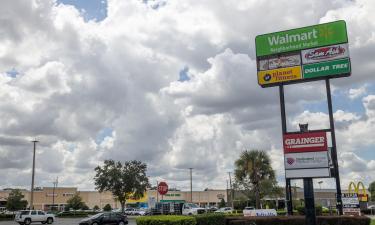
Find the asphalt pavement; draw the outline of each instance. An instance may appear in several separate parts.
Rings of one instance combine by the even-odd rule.
[[[82,218],[56,218],[56,221],[51,225],[78,225]],[[0,221],[0,225],[17,225],[19,224],[14,221]],[[135,218],[129,218],[128,221],[129,221],[129,225],[136,225]],[[34,224],[42,224],[40,223],[31,223]]]

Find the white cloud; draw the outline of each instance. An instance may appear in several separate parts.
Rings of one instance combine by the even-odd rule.
[[[352,77],[333,81],[333,89],[346,89],[351,99],[363,97],[364,115],[342,108],[335,110],[339,151],[345,152],[344,157],[360,153],[360,146],[373,147],[374,97],[361,88],[353,89],[352,84],[360,85],[373,82],[371,57],[375,48],[373,35],[366,31],[375,29],[372,11],[374,5],[372,1],[278,1],[271,4],[266,1],[166,1],[157,10],[137,0],[108,0],[108,18],[99,22],[83,20],[78,9],[51,1],[16,1],[0,3],[0,19],[2,26],[0,30],[0,140],[2,144],[0,160],[2,187],[14,185],[28,187],[31,162],[31,141],[35,136],[39,139],[37,183],[48,186],[59,175],[61,185],[77,186],[81,188],[92,189],[93,168],[105,159],[111,158],[123,161],[137,158],[148,163],[150,176],[167,180],[182,188],[187,187],[188,167],[194,167],[195,189],[209,187],[224,188],[228,170],[233,170],[233,163],[243,149],[263,149],[269,152],[280,180],[283,174],[278,88],[261,89],[257,83],[256,76],[254,37],[259,34],[338,19],[346,19],[348,24],[353,73]],[[326,100],[324,86],[319,81],[307,84],[285,87],[290,128],[298,129],[298,123],[308,122],[311,129],[326,127],[329,120],[325,112],[314,112],[303,108],[308,104]],[[344,180],[361,169],[355,162],[346,165],[342,175]],[[111,128],[114,132],[99,143],[94,142],[104,128]],[[189,68],[189,81],[177,82],[179,73],[185,67]],[[15,78],[9,77],[5,72],[13,68],[19,73]],[[8,175],[16,172],[20,174],[19,178]]]

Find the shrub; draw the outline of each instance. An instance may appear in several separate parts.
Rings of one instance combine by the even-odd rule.
[[[110,204],[106,204],[103,208],[104,211],[111,211],[112,209],[111,205]]]
[[[299,215],[305,215],[305,206],[297,206],[296,208]],[[316,216],[318,216],[322,215],[322,206],[318,205],[316,205],[315,208]]]
[[[261,225],[305,225],[305,217],[301,216],[294,216],[288,217],[282,216],[284,217],[237,217],[227,218],[227,224],[230,225],[254,225],[252,224]],[[317,225],[370,225],[370,218],[366,217],[338,216],[318,216],[317,219]]]
[[[196,222],[197,225],[225,225],[225,219],[226,215],[224,214],[219,213],[216,213],[212,214],[203,214],[195,216]]]
[[[136,224],[139,225],[196,225],[196,221],[194,217],[188,216],[165,215],[159,215],[161,216],[154,216],[140,217],[136,219]]]

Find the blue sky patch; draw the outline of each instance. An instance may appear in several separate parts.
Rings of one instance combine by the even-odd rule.
[[[103,129],[99,131],[95,140],[95,143],[99,145],[106,137],[112,137],[113,129],[108,127],[107,128],[103,128]]]
[[[16,78],[19,73],[15,68],[12,68],[12,69],[6,72],[6,73],[9,77]]]
[[[94,20],[99,22],[100,21],[104,20],[107,16],[107,0],[57,0],[58,3],[62,3],[66,5],[72,5],[76,7],[81,13],[85,20],[85,21]]]
[[[189,74],[188,76],[189,68],[190,67],[185,66],[179,73],[179,77],[178,81],[182,82],[187,81],[191,80],[190,79]]]

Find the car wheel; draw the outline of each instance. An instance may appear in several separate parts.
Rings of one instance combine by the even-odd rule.
[[[99,225],[97,224],[99,223],[96,222],[92,223],[92,225]]]
[[[46,222],[41,222],[42,224],[46,224]]]
[[[26,220],[25,218],[24,224],[26,225],[30,225],[31,223],[31,219],[27,218]]]
[[[122,221],[121,221],[117,224],[120,225],[124,225],[126,224]]]
[[[47,224],[52,224],[53,222],[53,218],[52,219],[51,217],[47,218],[47,222],[46,220]]]

